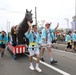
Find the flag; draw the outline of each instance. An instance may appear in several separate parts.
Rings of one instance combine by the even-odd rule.
[[[71,22],[72,26],[72,31],[73,33],[75,29],[76,31],[76,22]]]

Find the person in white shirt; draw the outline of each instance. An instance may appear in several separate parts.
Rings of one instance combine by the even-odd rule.
[[[41,44],[42,46],[46,46],[48,51],[48,54],[50,58],[50,63],[53,64],[58,62],[56,61],[55,61],[52,55],[51,50],[51,45],[52,37],[52,33],[54,33],[57,28],[58,28],[59,24],[58,22],[57,25],[55,29],[51,29],[50,27],[51,23],[46,23],[45,26],[46,27],[42,30],[41,41],[42,39]],[[41,60],[44,61],[43,57],[45,49],[45,47],[42,47],[41,50]]]

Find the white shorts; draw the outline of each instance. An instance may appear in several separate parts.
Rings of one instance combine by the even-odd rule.
[[[28,50],[30,54],[30,56],[32,56],[36,54],[40,54],[38,45],[37,44],[33,47],[36,47],[32,49],[32,46],[30,44]]]
[[[46,45],[44,42],[42,45],[43,47],[41,48],[51,47],[51,42],[47,42]]]
[[[38,51],[40,50],[28,50],[30,54],[30,56],[32,56],[36,54],[36,55],[41,53]]]

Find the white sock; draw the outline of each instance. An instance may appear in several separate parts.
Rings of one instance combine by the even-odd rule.
[[[39,67],[39,63],[36,63],[36,67]]]
[[[54,60],[52,56],[50,59],[50,61],[53,61]]]
[[[30,66],[33,66],[32,62],[30,62]]]

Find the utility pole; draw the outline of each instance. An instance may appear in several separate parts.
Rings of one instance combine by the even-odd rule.
[[[69,19],[67,18],[64,19],[67,21],[67,27],[69,30]]]
[[[37,26],[37,7],[35,7],[35,23]]]

